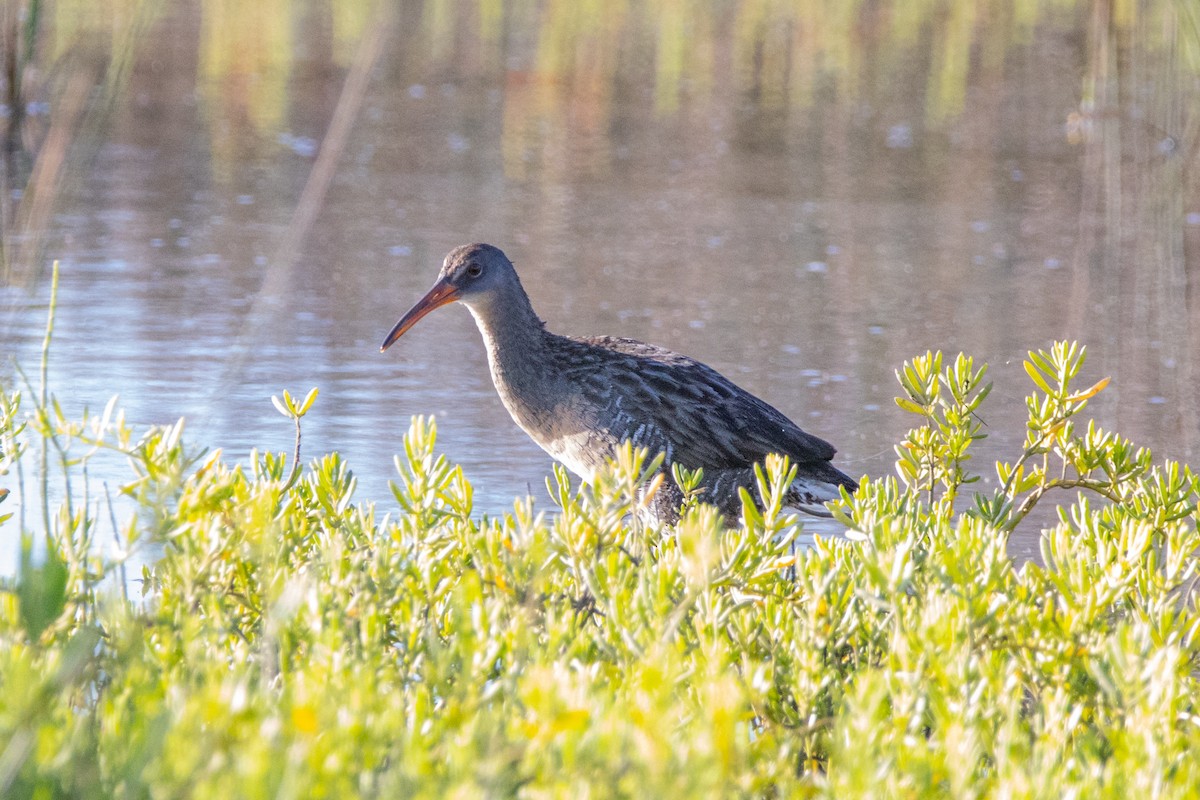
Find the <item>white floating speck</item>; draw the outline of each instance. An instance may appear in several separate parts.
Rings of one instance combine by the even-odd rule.
[[[888,129],[886,141],[886,146],[893,149],[907,149],[912,147],[914,143],[913,133],[911,127],[906,124],[897,124]]]
[[[408,92],[409,96],[414,99],[424,99],[426,92],[426,90],[424,86],[420,84],[415,84],[409,87]]]
[[[806,270],[811,273],[826,273],[828,270],[828,266],[825,262],[819,261],[811,261],[806,266]]]
[[[316,153],[318,148],[318,144],[316,140],[310,137],[297,136],[292,138],[290,145],[290,149],[297,154],[304,157],[313,157]]]

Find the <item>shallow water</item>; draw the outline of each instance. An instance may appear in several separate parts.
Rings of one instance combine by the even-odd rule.
[[[540,313],[557,332],[640,337],[705,360],[839,448],[838,465],[851,474],[890,475],[895,443],[910,421],[894,404],[894,370],[909,356],[938,348],[988,361],[997,388],[982,413],[991,436],[978,447],[978,464],[1017,454],[1023,437],[1024,353],[1070,337],[1090,346],[1085,382],[1111,375],[1114,384],[1090,407],[1098,421],[1167,457],[1197,461],[1198,311],[1200,40],[1183,3],[1151,2],[1125,13],[1101,2],[905,4],[634,3],[611,12],[565,3],[402,3],[385,16],[368,3],[264,4],[251,14],[230,2],[125,3],[115,20],[94,20],[80,3],[51,4],[36,75],[57,74],[28,123],[28,141],[45,151],[58,123],[74,138],[44,226],[23,222],[35,192],[10,194],[5,221],[10,255],[2,331],[9,350],[30,371],[40,348],[51,259],[61,260],[62,281],[49,375],[66,408],[101,407],[114,392],[139,427],[187,416],[191,440],[242,460],[250,448],[290,450],[291,427],[270,405],[271,394],[322,390],[305,424],[305,457],[340,450],[360,479],[359,497],[391,509],[392,458],[412,414],[436,414],[441,447],[473,480],[479,511],[499,514],[528,491],[541,498],[551,462],[509,419],[491,387],[483,349],[468,313],[457,307],[434,313],[382,356],[381,337],[433,280],[445,252],[459,242],[490,241],[510,254]],[[356,62],[370,76],[310,225],[292,225]],[[83,74],[98,87],[72,127],[61,74]],[[1013,538],[1015,554],[1036,551],[1034,526]],[[94,479],[118,484],[129,476],[118,461]],[[27,174],[19,158],[6,178],[18,190]]]

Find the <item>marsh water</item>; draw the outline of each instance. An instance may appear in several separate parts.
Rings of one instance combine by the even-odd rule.
[[[1088,409],[1098,421],[1167,457],[1197,461],[1200,355],[1200,36],[1197,10],[1187,2],[755,2],[336,2],[75,2],[45,3],[27,70],[28,112],[5,175],[4,351],[35,372],[49,295],[50,262],[60,261],[61,281],[48,376],[66,411],[101,407],[115,393],[136,427],[187,418],[189,440],[242,461],[250,449],[291,450],[291,427],[271,406],[270,395],[321,388],[305,424],[304,458],[340,450],[359,479],[358,499],[395,509],[387,484],[411,415],[436,414],[441,448],[472,480],[479,512],[501,513],[526,492],[542,499],[551,461],[510,421],[491,385],[483,348],[470,316],[457,306],[432,314],[383,356],[381,337],[433,280],[445,252],[458,243],[487,240],[510,254],[540,314],[560,333],[630,335],[701,358],[839,448],[837,463],[850,474],[892,475],[895,443],[911,421],[894,403],[896,367],[931,348],[988,361],[997,388],[981,413],[989,434],[975,456],[988,485],[993,458],[1014,457],[1024,440],[1025,352],[1070,337],[1090,347],[1085,382],[1111,375],[1112,385]],[[115,460],[90,477],[117,486],[131,477]],[[1037,550],[1035,527],[1013,538],[1015,554]]]

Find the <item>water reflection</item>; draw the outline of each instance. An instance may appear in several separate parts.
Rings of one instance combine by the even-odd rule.
[[[25,192],[5,207],[8,348],[29,366],[36,354],[49,258],[63,260],[63,286],[51,381],[68,407],[97,406],[119,391],[132,419],[145,424],[189,417],[193,438],[241,459],[251,446],[286,450],[291,432],[267,400],[282,389],[322,388],[306,432],[307,453],[342,450],[360,478],[360,496],[387,504],[392,455],[412,413],[437,413],[445,450],[468,469],[481,510],[498,513],[527,488],[539,493],[549,462],[508,419],[491,387],[477,333],[464,312],[434,315],[385,357],[376,352],[380,336],[428,285],[446,249],[468,240],[494,241],[515,259],[536,306],[556,331],[641,337],[700,357],[838,446],[847,472],[887,474],[905,420],[892,404],[894,367],[924,349],[965,350],[991,363],[996,384],[979,462],[1019,447],[1023,352],[1065,336],[1090,344],[1089,378],[1113,375],[1113,387],[1092,407],[1100,421],[1167,456],[1196,460],[1197,294],[1189,290],[1200,245],[1200,195],[1196,178],[1200,44],[1186,4],[1077,2],[574,2],[235,3],[126,1],[98,20],[90,2],[53,2],[28,83],[50,107],[23,122],[27,159],[10,159],[6,181]],[[355,64],[368,66],[369,82],[311,226],[293,224]],[[386,42],[376,59],[363,44],[380,31]],[[78,74],[101,91],[69,92]]]

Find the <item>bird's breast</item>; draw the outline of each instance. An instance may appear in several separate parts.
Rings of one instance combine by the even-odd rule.
[[[583,480],[591,482],[596,472],[607,460],[615,455],[616,450],[600,437],[588,432],[581,432],[567,434],[541,441],[534,439],[549,455]]]
[[[506,360],[494,351],[490,360],[492,377],[499,396],[515,422],[547,453],[583,479],[590,480],[606,461],[615,457],[621,445],[627,441],[652,451],[652,456],[663,450],[670,461],[671,442],[667,441],[662,429],[638,400],[602,374],[602,370],[552,369],[553,359]]]
[[[600,466],[616,455],[622,437],[606,421],[601,409],[591,404],[577,393],[557,393],[549,392],[533,397],[498,384],[497,389],[503,403],[515,422],[548,454],[582,479],[590,481]]]

